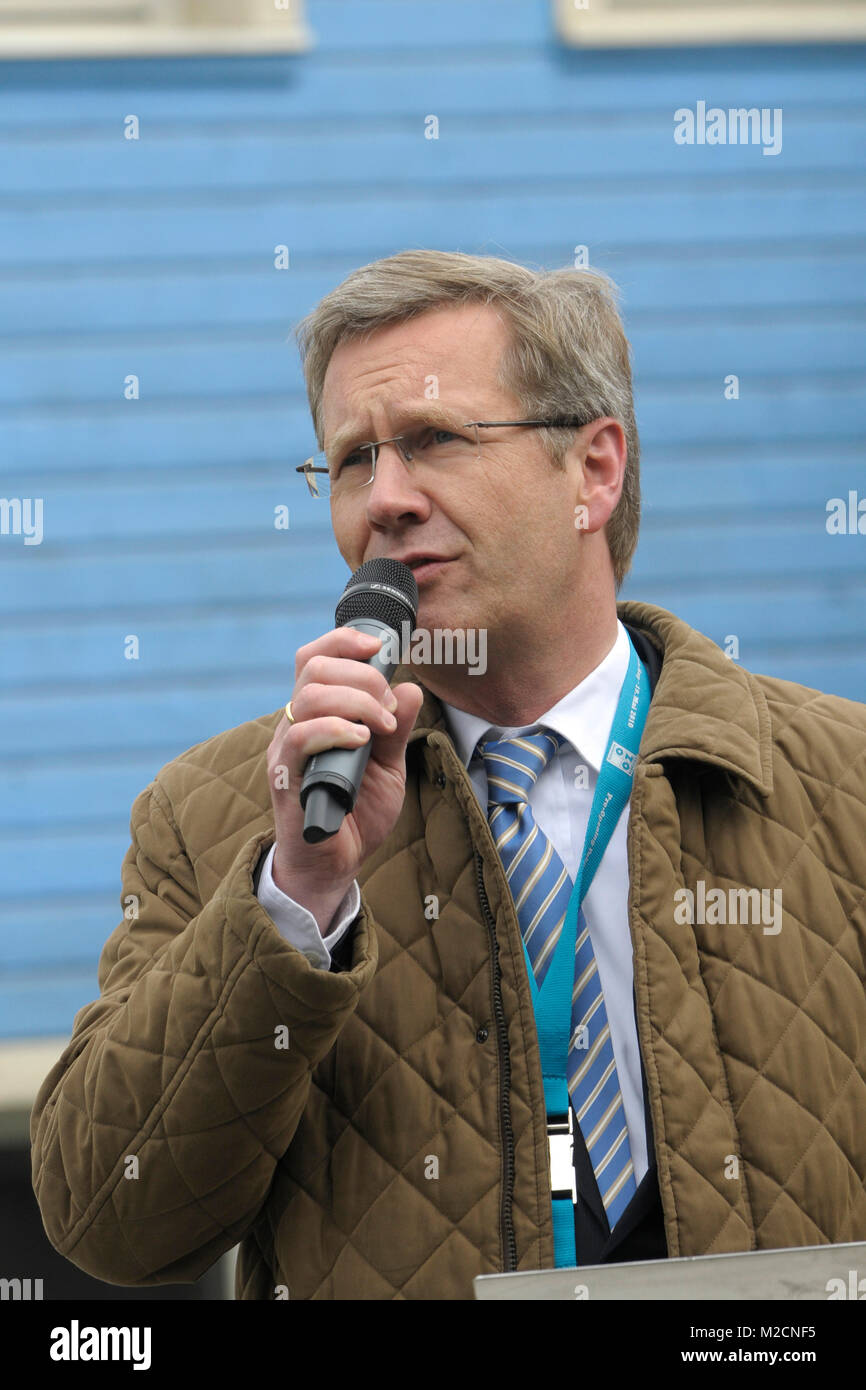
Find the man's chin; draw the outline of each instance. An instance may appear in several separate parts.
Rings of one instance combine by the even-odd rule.
[[[419,600],[416,629],[426,629],[431,635],[436,631],[477,629],[481,623],[477,604],[473,599],[472,580],[468,576],[467,568],[459,559],[441,567],[437,575],[419,586]]]
[[[476,625],[468,619],[462,606],[458,607],[457,602],[426,602],[422,595],[414,630],[426,630],[432,635],[435,631],[458,630]]]
[[[416,624],[408,641],[406,628],[402,633],[401,660],[426,684],[450,686],[456,681],[460,683],[468,670],[473,669],[480,675],[486,670],[487,635],[465,611],[466,596],[455,595],[453,600],[440,603],[426,602],[422,596]]]

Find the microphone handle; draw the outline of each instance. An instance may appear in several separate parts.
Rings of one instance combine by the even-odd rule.
[[[305,812],[303,836],[307,843],[318,843],[338,832],[346,814],[353,809],[371,751],[372,736],[366,743],[356,748],[333,748],[313,755],[307,762],[300,790],[300,803]],[[381,672],[389,683],[398,665],[387,658],[399,647],[399,635],[388,625],[378,620],[359,617],[343,625],[389,640],[369,659],[368,664]]]

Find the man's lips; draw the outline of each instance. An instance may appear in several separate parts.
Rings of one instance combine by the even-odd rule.
[[[447,564],[452,562],[455,557],[448,557],[423,553],[419,552],[405,557],[391,557],[409,566],[418,582],[432,576],[443,568]]]
[[[423,582],[441,572],[450,561],[445,559],[439,560],[432,560],[411,567],[416,581],[419,585]]]

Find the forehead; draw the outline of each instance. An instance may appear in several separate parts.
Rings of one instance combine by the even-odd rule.
[[[332,355],[325,376],[322,400],[322,422],[325,439],[354,422],[362,431],[376,420],[393,422],[396,415],[438,400],[440,407],[474,411],[511,399],[495,382],[502,350],[511,342],[511,329],[502,315],[491,305],[470,304],[432,310],[402,323],[385,325],[366,338],[341,342]],[[481,418],[474,412],[465,418]]]

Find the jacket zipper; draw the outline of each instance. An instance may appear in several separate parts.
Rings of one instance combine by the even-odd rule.
[[[495,923],[490,907],[483,879],[483,866],[480,853],[476,850],[474,855],[479,898],[490,937],[493,972],[493,1004],[500,1068],[499,1113],[503,1155],[500,1214],[500,1220],[505,1272],[517,1270],[517,1250],[513,1219],[513,1199],[515,1164],[514,1145],[510,1101],[511,1066],[506,1020],[502,997],[499,952]]]

